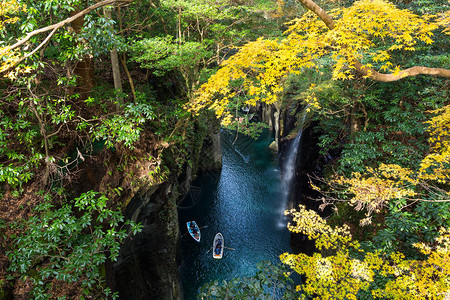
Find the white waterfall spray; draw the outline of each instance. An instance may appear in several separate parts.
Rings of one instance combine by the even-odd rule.
[[[283,165],[281,177],[281,214],[281,219],[278,225],[284,228],[287,222],[287,218],[285,217],[284,212],[288,207],[289,202],[296,173],[297,161],[298,153],[300,148],[300,144],[303,131],[303,126],[305,121],[306,115],[306,111],[303,115],[300,129],[296,137],[289,144],[287,150],[286,157],[285,161]]]

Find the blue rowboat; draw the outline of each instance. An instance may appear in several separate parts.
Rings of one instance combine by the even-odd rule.
[[[198,242],[200,242],[201,235],[200,230],[198,226],[195,221],[188,221],[187,224],[187,228],[191,236]]]

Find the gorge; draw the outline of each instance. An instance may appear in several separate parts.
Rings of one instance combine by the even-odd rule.
[[[295,163],[299,150],[301,133],[293,141],[285,141],[286,146],[283,153],[275,152],[268,147],[274,140],[275,131],[266,129],[257,140],[222,128],[215,138],[220,137],[221,152],[216,148],[204,149],[201,158],[212,157],[211,151],[221,154],[221,168],[217,168],[217,163],[211,168],[204,168],[189,185],[185,182],[175,186],[191,186],[189,190],[184,190],[184,194],[180,193],[178,198],[170,199],[170,194],[178,194],[169,190],[174,188],[165,184],[136,197],[129,205],[127,216],[133,216],[144,224],[143,232],[138,234],[123,246],[119,260],[115,265],[115,282],[122,299],[144,299],[149,296],[161,299],[179,299],[194,300],[201,286],[213,280],[223,281],[242,276],[250,276],[255,273],[257,264],[263,261],[270,261],[275,264],[280,263],[278,256],[284,252],[290,252],[290,234],[287,230],[284,210],[289,207],[286,183],[294,186],[288,189],[294,191],[297,171]],[[226,246],[234,250],[226,249],[224,258],[219,261],[213,260],[211,254],[212,238],[217,231],[224,235]],[[186,232],[186,221],[195,220],[201,228],[202,238],[200,243],[195,242]],[[287,157],[284,176],[280,167],[282,154]],[[172,203],[168,212],[163,203]],[[171,217],[158,220],[162,214],[167,214]],[[262,113],[254,118],[262,118]]]
[[[328,1],[302,0],[285,1],[273,0],[2,0],[0,6],[0,300],[21,299],[133,299],[192,300],[201,287],[202,300],[276,297],[289,300],[301,297],[347,299],[449,299],[450,196],[450,119],[449,2],[445,0],[350,0]],[[225,236],[226,253],[221,260],[211,260],[211,238],[219,231]],[[186,236],[186,220],[197,220],[204,235],[200,244]],[[301,276],[301,285],[290,282],[285,274]]]

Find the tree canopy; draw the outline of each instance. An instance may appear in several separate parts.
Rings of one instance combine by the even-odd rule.
[[[383,82],[396,81],[406,77],[422,74],[450,78],[450,70],[438,67],[414,66],[404,69],[395,62],[400,52],[407,51],[414,51],[424,45],[432,43],[434,32],[440,28],[449,34],[445,23],[448,18],[448,11],[440,15],[418,15],[406,10],[398,9],[390,2],[383,0],[366,0],[356,1],[352,6],[340,8],[327,13],[312,1],[304,0],[300,1],[309,11],[300,18],[293,20],[285,32],[285,37],[277,40],[261,38],[240,48],[238,53],[229,58],[218,71],[199,89],[198,96],[191,105],[193,112],[206,107],[215,110],[218,117],[223,117],[223,124],[229,124],[232,118],[228,104],[230,99],[241,93],[245,94],[247,99],[244,105],[254,105],[258,100],[270,104],[279,100],[283,90],[283,81],[288,74],[298,74],[303,68],[319,68],[323,58],[327,57],[333,61],[333,79],[353,79],[358,74],[364,77]],[[311,96],[312,105],[318,105]],[[386,71],[391,73],[382,73],[378,71]]]

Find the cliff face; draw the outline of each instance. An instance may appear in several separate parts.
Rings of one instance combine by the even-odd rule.
[[[190,163],[186,163],[182,168],[178,169],[172,166],[168,179],[158,184],[141,186],[132,196],[125,209],[124,214],[126,218],[139,222],[143,225],[143,231],[128,240],[122,245],[119,260],[113,264],[113,275],[109,282],[120,295],[120,299],[131,299],[135,300],[142,299],[181,299],[178,269],[179,260],[178,249],[180,239],[177,209],[177,200],[184,194],[188,192],[189,187],[197,172],[209,169],[216,169],[221,167],[221,152],[218,120],[211,118],[205,121],[208,126],[198,127],[199,132],[194,133],[197,137],[196,142],[188,145],[190,156]]]
[[[119,291],[120,299],[179,299],[180,295],[178,280],[176,258],[178,238],[179,239],[176,204],[176,182],[166,182],[152,187],[141,194],[137,194],[129,203],[125,212],[125,217],[140,222],[143,226],[142,232],[127,240],[121,248],[120,257],[114,265],[115,281],[115,290]]]
[[[298,208],[299,204],[304,205],[308,208],[323,214],[319,209],[321,202],[314,200],[320,198],[317,192],[312,189],[310,185],[310,180],[309,176],[314,175],[321,176],[320,171],[324,165],[323,156],[319,154],[317,128],[314,123],[304,128],[300,145],[301,149],[297,158],[296,181],[296,185],[293,189],[293,203],[290,205],[294,208]],[[314,242],[309,240],[304,235],[292,233],[291,236],[291,244],[293,248],[300,252],[308,254],[312,254],[315,250]]]
[[[182,299],[179,281],[178,266],[180,262],[179,251],[179,243],[180,237],[177,210],[177,200],[183,195],[188,192],[190,184],[198,172],[221,167],[221,158],[219,128],[217,121],[213,117],[205,121],[207,126],[197,132],[202,138],[196,143],[190,144],[191,162],[178,169],[171,169],[170,175],[168,179],[157,184],[142,184],[138,190],[127,196],[131,198],[128,203],[124,212],[126,218],[139,222],[144,226],[142,232],[127,240],[122,247],[118,261],[113,264],[113,275],[110,279],[110,283],[120,295],[120,299],[160,299],[165,300]],[[296,185],[293,190],[295,194],[294,201],[291,205],[295,207],[302,203],[312,208],[317,204],[303,195],[309,192],[307,174],[320,169],[321,159],[318,153],[317,138],[313,124],[304,128],[301,146],[297,160]],[[276,144],[279,148],[281,161],[291,136],[299,130],[295,127],[298,122],[296,115],[284,108],[269,106],[260,106],[257,112],[258,118],[268,124],[274,132]],[[292,242],[294,246],[300,246],[302,252],[312,251],[311,245],[300,236],[292,235]],[[301,108],[294,108],[295,112],[301,111]]]

